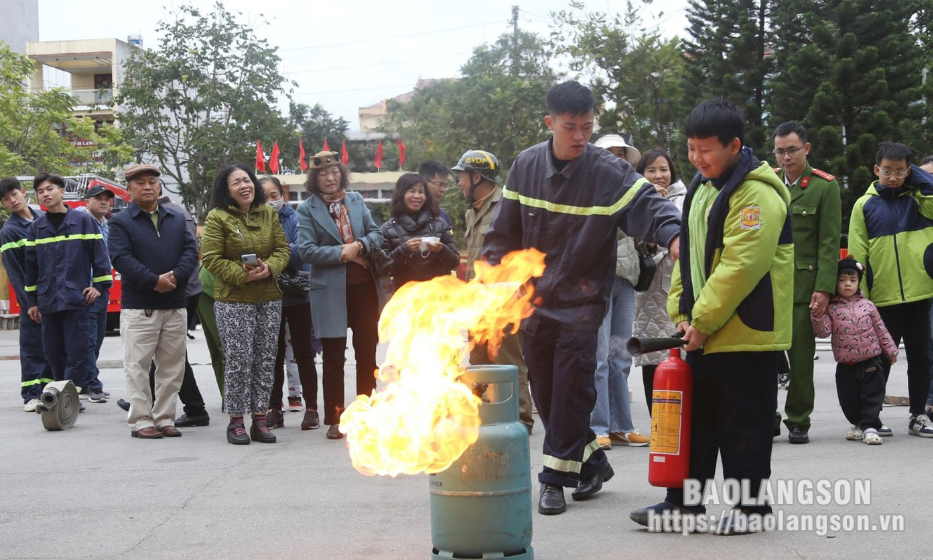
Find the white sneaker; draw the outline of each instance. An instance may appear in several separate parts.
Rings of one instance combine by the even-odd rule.
[[[928,438],[933,438],[933,423],[926,414],[921,414],[914,418],[911,418],[909,424],[909,434]]]
[[[863,432],[859,429],[856,426],[852,425],[849,431],[846,435],[846,439],[850,441],[858,441],[863,439]]]
[[[880,436],[874,428],[870,428],[863,433],[863,443],[870,445],[882,445],[883,441]]]
[[[26,412],[35,412],[40,402],[38,398],[33,398],[24,404],[23,410]]]

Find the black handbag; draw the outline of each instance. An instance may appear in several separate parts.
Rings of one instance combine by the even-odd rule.
[[[371,250],[369,254],[370,260],[375,276],[379,278],[391,276],[394,264],[394,260],[381,248],[377,247]]]
[[[308,271],[300,270],[295,270],[290,267],[286,267],[286,269],[279,273],[276,279],[277,284],[281,292],[285,295],[293,297],[303,297],[309,294],[309,280],[310,276]]]
[[[654,256],[656,249],[653,250],[649,249],[644,241],[638,241],[636,244],[636,249],[639,256],[639,274],[637,282],[634,286],[634,290],[640,292],[647,291],[651,286],[656,270],[656,263]]]

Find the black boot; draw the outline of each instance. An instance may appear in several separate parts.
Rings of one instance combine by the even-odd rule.
[[[554,515],[562,513],[566,511],[566,504],[562,486],[543,483],[541,485],[538,510],[540,514],[547,515]]]
[[[253,441],[257,441],[263,443],[275,443],[277,440],[276,436],[268,429],[266,421],[266,415],[262,413],[254,413],[252,417],[252,424],[250,430],[250,437]]]

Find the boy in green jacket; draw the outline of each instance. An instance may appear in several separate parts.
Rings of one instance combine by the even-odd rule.
[[[911,418],[908,423],[908,434],[928,438],[933,437],[933,424],[924,409],[930,386],[930,299],[933,293],[933,176],[910,163],[911,149],[902,143],[882,143],[877,153],[874,171],[878,178],[856,202],[851,213],[848,252],[867,267],[861,283],[863,295],[874,302],[895,343],[899,345],[903,337],[907,356],[907,371]],[[883,425],[878,435],[891,436],[891,429]],[[890,373],[890,364],[885,360],[885,381]]]
[[[668,314],[685,334],[687,358],[694,374],[689,478],[704,482],[715,478],[717,457],[722,448],[723,476],[749,486],[754,500],[762,481],[769,478],[774,416],[777,405],[778,352],[790,348],[792,315],[793,251],[788,191],[769,165],[758,160],[744,144],[744,117],[734,104],[717,100],[702,103],[689,115],[686,127],[689,157],[699,172],[691,184],[684,204],[680,238],[682,258],[673,272],[668,303]],[[631,519],[644,526],[667,511],[679,510],[684,513],[702,513],[703,506],[684,503],[683,487],[669,488],[664,502],[632,512]],[[739,506],[744,514],[771,514],[770,504],[744,503]],[[722,533],[734,532],[732,517],[718,525]]]

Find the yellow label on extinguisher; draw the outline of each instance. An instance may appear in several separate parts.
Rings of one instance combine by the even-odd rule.
[[[681,423],[683,406],[683,392],[677,391],[653,390],[652,407],[651,442],[650,453],[676,454],[680,453],[681,433]]]

